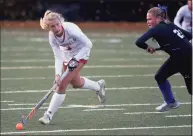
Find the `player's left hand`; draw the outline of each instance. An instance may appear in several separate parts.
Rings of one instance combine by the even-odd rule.
[[[55,77],[53,84],[57,84],[59,86],[61,82],[61,77],[58,73]]]
[[[154,48],[150,46],[148,46],[146,50],[148,50],[146,51],[152,54],[156,51],[155,48]]]
[[[68,66],[69,71],[73,71],[74,69],[78,67],[79,63],[75,58],[72,58],[69,62],[67,66]]]

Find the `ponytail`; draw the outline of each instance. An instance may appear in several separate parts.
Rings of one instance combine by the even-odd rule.
[[[161,14],[163,15],[161,15],[165,23],[171,23],[171,22],[168,16],[167,9],[169,7],[165,6],[160,6],[162,5],[158,4],[158,8],[161,9],[162,13]]]
[[[52,20],[58,19],[62,24],[64,21],[64,19],[61,14],[54,12],[50,11],[52,10],[47,10],[45,13],[43,18],[40,18],[40,24],[41,28],[45,30],[49,30],[49,21]]]

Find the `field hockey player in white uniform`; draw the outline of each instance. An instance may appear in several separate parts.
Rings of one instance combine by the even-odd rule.
[[[81,30],[75,23],[65,22],[63,17],[58,13],[49,10],[45,12],[44,17],[40,19],[40,24],[41,28],[49,32],[49,42],[54,54],[55,60],[55,79],[54,83],[58,85],[51,99],[49,106],[47,110],[44,114],[39,120],[42,124],[49,124],[52,119],[54,114],[62,104],[64,102],[66,95],[66,90],[68,85],[71,84],[73,88],[78,88],[89,89],[95,91],[101,104],[105,102],[105,81],[101,79],[101,80],[97,81],[93,81],[85,77],[80,77],[80,72],[81,70],[87,62],[89,58],[92,45],[91,41],[89,39]]]

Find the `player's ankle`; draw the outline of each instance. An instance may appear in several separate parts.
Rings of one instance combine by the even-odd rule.
[[[51,120],[53,115],[51,111],[47,111],[43,114],[46,115],[49,119],[50,120]]]

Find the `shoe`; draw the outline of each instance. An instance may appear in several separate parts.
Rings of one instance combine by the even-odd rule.
[[[106,83],[105,85],[105,80],[100,80],[98,81],[97,81],[100,86],[100,90],[98,91],[96,91],[96,93],[98,96],[99,102],[101,103],[105,103],[106,99],[105,94],[105,87]]]
[[[44,125],[48,125],[50,122],[50,118],[48,114],[44,114],[44,116],[39,119],[39,122]]]
[[[175,109],[179,107],[180,105],[180,103],[176,101],[175,102],[168,104],[165,102],[161,105],[157,107],[156,106],[156,110],[160,112],[164,112],[170,110],[171,109]]]

